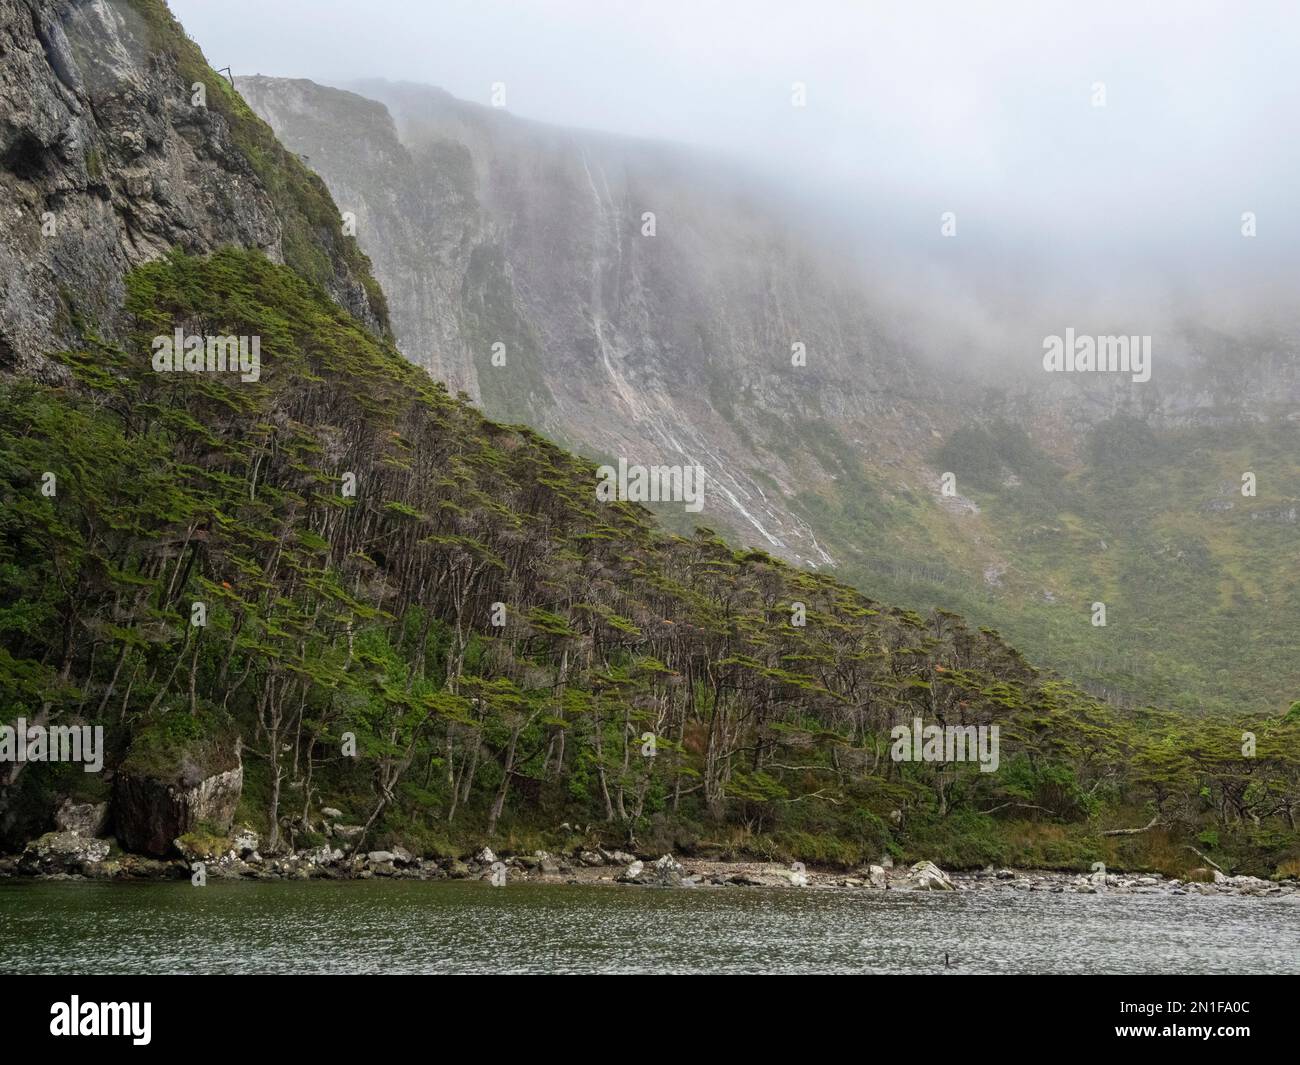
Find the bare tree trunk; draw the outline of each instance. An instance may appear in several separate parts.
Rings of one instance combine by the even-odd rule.
[[[518,738],[522,730],[522,725],[512,730],[511,737],[507,748],[502,782],[492,805],[488,821],[487,832],[489,836],[493,834],[497,823],[503,811],[513,770]]]
[[[606,813],[605,819],[607,823],[614,821],[614,811],[609,792],[604,762],[603,739],[603,720],[598,712],[594,716],[594,743],[596,758],[597,774]]]

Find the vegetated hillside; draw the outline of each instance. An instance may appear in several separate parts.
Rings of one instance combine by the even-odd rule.
[[[60,796],[114,796],[118,826],[150,808],[136,785],[152,780],[189,790],[244,758],[238,817],[265,831],[267,843],[319,844],[320,807],[336,804],[368,826],[354,847],[400,839],[423,850],[463,849],[469,839],[573,845],[558,824],[588,824],[587,838],[853,862],[886,849],[966,865],[995,861],[1076,866],[1094,859],[1182,871],[1206,851],[1223,865],[1268,872],[1295,862],[1300,712],[1194,724],[1153,710],[1122,714],[1031,668],[999,637],[942,612],[927,618],[882,606],[834,580],[728,544],[707,529],[674,537],[637,506],[597,503],[592,468],[525,428],[497,426],[400,357],[384,335],[342,307],[324,262],[354,261],[318,183],[285,179],[279,225],[319,212],[293,257],[254,245],[193,254],[180,245],[123,273],[123,305],[78,318],[68,344],[54,332],[31,373],[0,378],[0,699],[13,719],[105,726],[109,771],[90,775],[74,764],[9,765],[0,784],[0,814],[7,844],[41,830]],[[999,769],[890,759],[888,728],[913,720],[1001,727]],[[174,332],[260,338],[261,375],[155,372],[153,339]],[[147,14],[158,35],[145,51],[151,71],[201,61],[159,5],[136,0],[110,8]],[[231,148],[277,160],[265,182],[302,172],[272,144]],[[198,65],[166,91],[217,76]],[[1241,730],[1257,733],[1256,755],[1243,756]],[[1105,837],[1106,828],[1150,826],[1141,834]]]
[[[888,496],[888,522],[913,531],[913,545],[925,545],[934,562],[926,566],[909,553],[886,558],[873,544],[859,551],[847,546],[854,514],[829,496],[822,513],[808,509],[841,559],[838,576],[920,609],[938,605],[996,625],[1017,645],[1033,649],[1034,657],[1112,701],[1134,706],[1151,701],[1191,713],[1225,714],[1243,708],[1266,711],[1287,706],[1297,687],[1296,634],[1300,629],[1300,569],[1296,564],[1300,522],[1300,423],[1284,418],[1229,421],[1222,425],[1162,425],[1119,413],[1090,429],[1080,461],[1068,466],[1039,449],[1020,426],[998,418],[965,426],[936,449],[936,464],[955,472],[962,494],[974,505],[937,514],[930,500],[899,492]],[[1107,606],[1105,627],[1091,623],[1094,602]],[[1242,495],[1243,472],[1255,476],[1256,495]],[[996,545],[996,558],[981,554],[975,544]]]
[[[397,342],[406,355],[481,401],[490,415],[523,422],[595,458],[700,462],[714,481],[710,523],[737,541],[823,568],[879,597],[920,609],[947,608],[1003,632],[1028,654],[1097,694],[1131,705],[1152,702],[1193,713],[1281,712],[1298,687],[1292,645],[1300,620],[1300,465],[1300,376],[1295,333],[1259,322],[1228,336],[1195,323],[1161,328],[1149,382],[1041,373],[1041,338],[1026,327],[1023,372],[990,378],[955,350],[941,373],[913,352],[903,316],[891,317],[778,198],[757,189],[737,169],[679,148],[545,126],[426,87],[369,81],[348,92],[300,80],[239,78],[253,105],[325,178],[342,206],[357,213],[358,234],[392,300]],[[1231,498],[1246,470],[1257,474],[1258,496]],[[790,366],[790,343],[807,343],[807,367]],[[958,497],[940,495],[940,473],[955,472]],[[1107,604],[1107,626],[1092,625],[1092,603]],[[645,210],[657,212],[654,238],[640,232]],[[505,365],[490,364],[496,342],[505,344]],[[671,510],[660,519],[689,532]]]
[[[75,381],[65,387],[11,379],[0,392],[0,634],[0,695],[27,717],[104,722],[117,755],[139,763],[236,728],[244,737],[249,778],[239,816],[279,838],[310,844],[320,805],[340,805],[369,825],[365,844],[397,839],[425,848],[454,849],[468,839],[543,840],[563,821],[594,824],[604,838],[852,862],[892,849],[967,865],[987,862],[1157,864],[1180,872],[1199,861],[1186,842],[1229,864],[1272,870],[1295,852],[1293,809],[1300,797],[1300,707],[1285,720],[1256,718],[1257,757],[1241,757],[1241,724],[1184,723],[1153,710],[1126,716],[1032,669],[993,632],[974,631],[946,612],[927,618],[883,607],[838,582],[725,543],[704,528],[691,538],[662,533],[640,507],[596,502],[593,469],[527,430],[490,424],[292,272],[252,250],[227,249],[203,259],[176,252],[129,275],[129,338],[63,355]],[[149,342],[179,326],[188,333],[261,336],[262,378],[154,373]],[[1001,726],[1000,767],[892,761],[888,728],[913,721]],[[28,769],[5,798],[21,810],[49,793],[56,779]],[[1154,816],[1161,826],[1137,837],[1101,837],[1103,827],[1143,825]],[[73,765],[58,784],[90,788]],[[53,498],[39,492],[44,470],[58,477]],[[357,758],[344,755],[344,733],[356,736]],[[205,604],[206,625],[193,625],[194,603]],[[794,625],[795,603],[806,604],[806,625]]]

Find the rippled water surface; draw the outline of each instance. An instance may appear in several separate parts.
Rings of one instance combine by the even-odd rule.
[[[942,971],[945,950],[956,972],[1300,973],[1300,903],[1296,900],[996,892],[925,894],[758,889],[662,890],[604,886],[518,884],[496,889],[482,882],[213,882],[201,889],[184,883],[0,882],[0,972],[102,973],[121,972],[847,972],[894,973]]]

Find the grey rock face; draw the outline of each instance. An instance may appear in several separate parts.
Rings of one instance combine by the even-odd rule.
[[[358,237],[387,293],[399,346],[407,357],[478,401],[492,418],[526,423],[587,454],[644,465],[699,465],[706,471],[705,510],[697,516],[669,506],[658,512],[677,527],[708,524],[777,555],[818,566],[834,564],[794,502],[797,495],[839,475],[835,462],[799,438],[800,425],[865,439],[868,426],[911,445],[902,451],[919,456],[928,449],[934,424],[912,397],[941,395],[947,386],[917,369],[882,328],[845,270],[792,237],[767,196],[719,161],[669,146],[554,128],[467,103],[431,88],[366,81],[349,93],[306,81],[240,78],[238,88],[290,148],[310,158],[342,208],[356,213]],[[807,365],[791,366],[795,343],[805,345]],[[505,365],[492,364],[492,347],[502,343]],[[647,235],[645,213],[654,213],[654,236]]]
[[[0,0],[0,293],[0,369],[47,377],[60,374],[46,355],[76,339],[78,319],[109,335],[123,304],[125,272],[174,248],[202,254],[231,243],[263,250],[272,260],[283,261],[281,223],[267,192],[219,111],[192,103],[193,91],[170,52],[160,50],[141,14],[125,0]],[[360,281],[337,262],[334,297],[372,326],[376,321]]]
[[[66,798],[55,813],[55,823],[58,831],[77,833],[86,836],[97,836],[102,834],[107,826],[109,803],[75,803]]]
[[[162,857],[170,853],[175,839],[186,834],[201,822],[220,832],[227,832],[231,826],[242,789],[243,769],[236,748],[233,768],[212,774],[191,785],[182,779],[164,780],[146,776],[136,776],[124,770],[119,772],[114,781],[114,812],[117,836],[128,850]]]
[[[28,874],[82,874],[88,871],[88,867],[103,861],[111,851],[109,841],[86,836],[78,832],[63,831],[48,833],[29,843],[20,858],[19,869]]]
[[[469,337],[472,327],[462,311],[463,290],[470,281],[471,266],[483,263],[481,248],[495,239],[476,199],[469,151],[450,142],[413,155],[399,139],[391,115],[381,103],[306,81],[255,76],[236,79],[237,89],[291,149],[302,154],[325,179],[341,211],[355,215],[357,237],[370,254],[381,257],[385,269],[377,274],[386,293],[405,355],[457,389],[482,398]]]

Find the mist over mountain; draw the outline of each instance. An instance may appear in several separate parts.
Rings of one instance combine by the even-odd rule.
[[[1294,463],[1300,334],[1281,315],[1204,307],[1130,290],[1105,305],[1045,295],[1018,319],[1007,305],[884,281],[803,200],[713,152],[547,126],[423,86],[366,80],[345,89],[254,76],[238,82],[252,104],[324,177],[355,223],[390,298],[401,350],[503,419],[523,421],[595,457],[703,465],[714,482],[704,520],[792,561],[824,567],[906,602],[959,609],[1002,630],[1055,666],[1118,699],[1156,698],[1202,709],[1258,692],[1263,703],[1286,698],[1289,672],[1259,663],[1284,659],[1297,604],[1291,570],[1264,596],[1254,577],[1297,532]],[[1150,337],[1147,381],[1134,374],[1044,373],[1044,338],[1090,332]],[[1223,625],[1247,626],[1254,651],[1247,657],[1215,651]],[[1246,470],[1264,473],[1269,499],[1223,500]],[[1089,625],[1087,606],[1106,601],[1125,618],[1125,635]],[[1172,455],[1199,468],[1161,477]],[[655,235],[642,232],[644,213],[654,208]],[[495,343],[505,344],[505,365],[490,362]],[[793,365],[792,349],[802,342],[806,365]],[[690,517],[659,507],[668,522]]]
[[[416,86],[385,87],[395,119],[354,96],[310,85],[251,78],[241,82],[250,100],[293,146],[317,165],[341,201],[355,206],[362,245],[371,249],[396,313],[403,352],[501,418],[527,422],[596,454],[707,466],[714,488],[709,520],[721,520],[753,542],[792,558],[826,565],[829,558],[790,501],[807,482],[828,477],[788,436],[794,425],[871,424],[876,438],[895,437],[898,451],[916,451],[934,427],[922,411],[920,388],[937,388],[938,378],[922,374],[850,278],[768,213],[766,200],[694,152],[629,140],[574,133],[520,120]],[[795,343],[812,353],[806,366],[790,366]],[[505,365],[491,364],[494,344],[504,345]],[[654,236],[644,235],[647,211],[653,216]]]
[[[1243,309],[1257,319],[1290,315],[1285,279],[1300,266],[1300,231],[1290,209],[1300,153],[1286,129],[1299,101],[1290,66],[1298,31],[1295,12],[1282,4],[1196,3],[1179,20],[1113,0],[1088,5],[1016,4],[998,15],[945,1],[900,8],[819,0],[793,12],[774,0],[752,4],[740,20],[730,7],[669,0],[650,15],[619,6],[594,20],[581,2],[548,0],[524,14],[502,3],[444,6],[434,14],[407,0],[386,0],[359,19],[344,4],[323,10],[294,0],[273,5],[237,0],[223,10],[182,0],[178,8],[195,37],[235,64],[235,74],[259,72],[341,85],[366,77],[438,85],[471,104],[490,105],[498,85],[506,112],[571,129],[597,130],[701,149],[780,186],[872,272],[872,287],[910,310],[972,324],[942,353],[953,363],[992,353],[1014,362],[1003,333],[1031,323],[1029,357],[1042,337],[1039,315],[1097,332],[1092,311],[1110,309],[1145,334],[1178,315],[1215,327]],[[1257,237],[1241,239],[1242,212],[1257,216]],[[940,237],[942,213],[956,214],[956,237]]]
[[[655,17],[561,2],[539,15],[452,4],[442,24],[413,2],[350,14],[297,4],[203,8],[186,32],[165,0],[0,0],[0,382],[0,877],[61,879],[381,879],[588,882],[697,887],[809,887],[809,873],[843,890],[957,890],[936,861],[998,890],[1102,891],[1275,897],[1300,891],[1300,710],[1294,648],[1300,604],[1300,381],[1278,202],[1295,146],[1275,139],[1257,153],[1249,209],[1237,210],[1241,147],[1289,100],[1272,50],[1247,63],[1260,20],[1188,22],[1163,51],[1156,23],[1130,18],[1135,40],[1061,64],[1035,8],[996,32],[953,7],[906,14],[824,12],[815,36],[784,7],[759,4],[751,21],[671,4]],[[503,107],[427,85],[441,56],[449,75],[504,85]],[[1226,102],[1187,80],[1211,54],[1243,80]],[[1119,9],[1105,6],[1062,23],[1096,44]],[[337,82],[244,73],[254,63],[295,76],[306,62],[339,68]],[[780,863],[773,870],[690,872],[673,854],[708,863]],[[983,63],[1019,57],[1024,65],[961,88]],[[1104,136],[1099,110],[1131,106]],[[1111,149],[1080,171],[1078,146]],[[1032,882],[1004,866],[1055,871]]]

